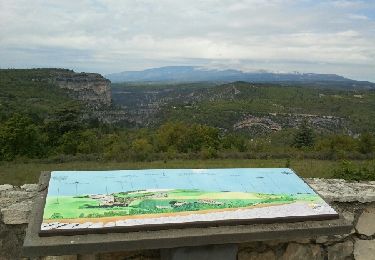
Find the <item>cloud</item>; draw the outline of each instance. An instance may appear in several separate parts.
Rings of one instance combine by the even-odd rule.
[[[364,5],[364,1],[350,0],[339,0],[335,1],[332,1],[332,3],[335,7],[344,8],[354,8],[363,7]]]
[[[40,66],[67,67],[79,70],[90,70],[105,73],[166,65],[198,65],[227,64],[236,68],[279,70],[288,71],[302,71],[338,73],[354,78],[375,80],[374,75],[370,71],[375,69],[375,17],[371,16],[371,11],[375,12],[375,5],[372,1],[278,0],[263,1],[259,0],[221,0],[189,1],[161,0],[121,1],[112,0],[94,1],[90,0],[76,1],[17,0],[13,1],[0,0],[0,67],[23,67]]]

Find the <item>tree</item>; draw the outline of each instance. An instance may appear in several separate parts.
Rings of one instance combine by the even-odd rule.
[[[219,130],[215,128],[209,126],[197,124],[189,125],[185,123],[168,123],[161,126],[158,130],[156,137],[156,142],[158,150],[164,152],[168,151],[172,149],[181,153],[198,152],[205,148],[211,147],[211,149],[217,150],[220,142],[219,134]]]
[[[374,152],[375,141],[373,136],[369,133],[363,133],[360,138],[358,147],[360,152],[364,154],[368,154]]]
[[[112,133],[104,136],[102,142],[103,150],[103,154],[104,158],[109,159],[113,159],[121,161],[122,160],[128,159],[129,155],[130,148],[130,144],[128,144],[128,137],[123,133]]]
[[[88,130],[82,131],[79,135],[79,143],[77,149],[78,153],[88,154],[97,153],[100,151],[99,139],[100,139],[98,135],[95,131],[91,129],[86,129]]]
[[[19,114],[15,114],[4,123],[0,127],[0,159],[11,160],[18,156],[26,156],[31,158],[35,157],[39,157],[44,154],[45,154],[47,150],[44,144],[46,139],[43,135],[38,127],[27,117],[23,115]]]
[[[221,138],[221,145],[223,149],[230,150],[236,150],[239,152],[245,152],[247,149],[248,138],[243,135],[237,134],[228,134]]]
[[[185,149],[183,149],[183,144],[185,140],[184,135],[188,126],[181,123],[166,123],[159,128],[156,135],[156,140],[157,146],[159,151],[165,152],[169,150],[172,147],[176,150],[180,152]]]
[[[140,138],[133,141],[131,146],[133,153],[133,158],[136,160],[144,160],[148,158],[148,157],[151,153],[153,149],[152,145],[148,142],[148,140],[144,138]]]
[[[70,131],[65,133],[64,133],[60,139],[60,145],[59,147],[62,153],[66,154],[75,155],[78,151],[79,142],[80,142],[79,138],[79,134],[78,132]]]
[[[306,147],[310,147],[313,146],[314,142],[314,137],[313,130],[310,128],[306,119],[304,119],[301,124],[297,132],[294,137],[293,147],[294,146],[298,148]]]
[[[82,121],[80,118],[81,112],[79,107],[75,106],[65,107],[56,110],[49,118],[45,119],[44,126],[44,130],[48,136],[50,146],[56,146],[59,142],[60,137],[69,132],[75,132],[83,128]]]

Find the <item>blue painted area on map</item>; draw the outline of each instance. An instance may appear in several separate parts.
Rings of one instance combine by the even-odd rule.
[[[68,196],[92,194],[109,194],[124,191],[130,191],[152,189],[197,189],[207,191],[227,191],[250,192],[274,194],[293,194],[306,193],[315,194],[315,192],[300,178],[290,169],[286,168],[232,168],[228,169],[158,169],[136,170],[91,171],[52,171],[48,192],[48,196]]]

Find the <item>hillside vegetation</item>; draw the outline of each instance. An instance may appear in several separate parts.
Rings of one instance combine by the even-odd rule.
[[[323,88],[310,88],[294,86],[285,86],[265,84],[256,84],[241,82],[236,82],[217,86],[207,83],[197,84],[164,85],[156,84],[141,84],[137,85],[125,83],[121,84],[112,84],[113,98],[114,103],[122,106],[133,114],[143,112],[144,116],[139,125],[146,125],[173,120],[205,124],[229,130],[234,130],[236,124],[249,118],[257,118],[261,121],[271,121],[285,128],[295,128],[303,118],[307,118],[320,130],[326,130],[330,132],[352,134],[375,130],[375,90],[339,90]],[[149,120],[148,114],[152,114],[153,118]]]
[[[42,121],[58,110],[63,108],[75,106],[79,107],[79,102],[72,100],[64,90],[58,88],[51,82],[50,78],[54,70],[50,69],[12,70],[8,70],[0,69],[0,120],[2,121],[12,116],[15,112],[29,117],[36,121]]]
[[[251,84],[242,82],[220,85],[209,83],[195,83],[178,85],[130,84],[113,85],[113,100],[117,108],[109,114],[99,111],[94,112],[101,114],[101,119],[89,116],[93,108],[82,101],[75,99],[65,90],[56,87],[51,79],[54,69],[34,69],[32,70],[0,70],[0,162],[8,161],[32,163],[63,163],[74,161],[108,162],[113,161],[123,162],[213,159],[266,159],[281,159],[286,167],[295,159],[344,160],[370,160],[374,159],[375,140],[374,136],[375,122],[375,93],[370,90],[339,90],[256,84]],[[348,178],[351,172],[363,179],[375,179],[375,174],[370,163],[362,168],[341,166],[337,165],[336,175]],[[9,176],[2,166],[0,170],[0,178],[9,180]],[[119,115],[123,118],[117,119],[112,115]]]

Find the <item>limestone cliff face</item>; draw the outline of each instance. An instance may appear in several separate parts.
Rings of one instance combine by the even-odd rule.
[[[72,96],[77,99],[87,102],[91,106],[98,107],[111,105],[111,92],[110,81],[99,74],[93,73],[76,73],[70,70],[56,70],[53,74],[53,80],[56,85],[63,89],[67,89]]]

